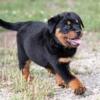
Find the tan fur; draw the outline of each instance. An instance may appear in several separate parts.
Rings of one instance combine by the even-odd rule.
[[[60,32],[60,28],[57,28],[55,34],[56,38],[59,40],[62,45],[66,47],[70,47],[70,45],[66,42],[70,39],[72,39],[76,37],[77,35],[77,33],[73,31],[68,32],[67,34],[62,34],[64,33]]]
[[[61,63],[69,63],[71,60],[71,58],[66,58],[62,57],[58,59],[58,62]]]
[[[29,71],[31,60],[27,60],[29,61],[26,61],[26,63],[22,71],[22,75],[24,76],[25,80],[28,80],[26,81],[30,80],[30,69]]]
[[[73,91],[74,89],[74,92],[76,95],[83,94],[86,90],[85,86],[76,78],[72,80],[68,83],[68,85]]]
[[[76,78],[72,80],[69,82],[69,87],[74,90],[80,88],[78,87],[83,87],[82,83]]]
[[[64,85],[64,81],[58,73],[56,73],[55,77],[56,75],[55,79],[56,77],[56,82],[58,86],[63,85]]]

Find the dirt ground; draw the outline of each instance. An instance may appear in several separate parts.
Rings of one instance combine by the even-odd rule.
[[[97,40],[98,33],[90,32],[89,33],[85,32],[84,31],[84,35],[82,39],[82,42],[78,50],[76,55],[71,64],[71,69],[74,70],[75,73],[77,73],[77,77],[84,83],[87,89],[86,93],[84,95],[80,96],[75,96],[71,90],[69,89],[62,89],[56,86],[54,83],[55,89],[54,97],[47,96],[46,100],[100,100],[100,41],[98,38]],[[16,47],[16,32],[7,31],[9,32],[4,32],[2,33],[3,37],[3,39],[1,39],[1,43],[0,47],[3,47],[12,48]],[[7,88],[3,88],[1,89],[0,90],[0,100],[9,100],[10,96],[13,94],[8,92]],[[95,36],[93,35],[96,34]]]

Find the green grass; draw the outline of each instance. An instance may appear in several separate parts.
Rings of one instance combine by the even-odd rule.
[[[76,2],[72,4],[75,6],[69,6],[67,0],[66,1],[64,0],[52,0],[54,1],[46,0],[4,0],[0,2],[0,18],[11,21],[17,21],[34,20],[41,20],[45,21],[46,20],[51,16],[56,15],[54,14],[59,13],[65,11],[74,11],[79,14],[82,18],[85,25],[85,30],[90,31],[99,31],[100,29],[100,11],[99,13],[100,9],[100,0],[87,0],[89,1],[85,0],[72,0],[70,1],[74,1]]]
[[[45,100],[45,97],[49,95],[49,94],[53,96],[54,90],[52,87],[52,86],[49,82],[49,80],[47,76],[47,73],[43,71],[39,71],[39,72],[34,69],[34,72],[33,71],[30,73],[34,73],[34,78],[34,80],[30,83],[32,84],[30,84],[26,82],[25,81],[22,76],[20,72],[17,67],[5,67],[1,69],[0,70],[0,82],[1,80],[0,84],[0,88],[8,88],[6,89],[10,92],[7,94],[12,93],[11,98],[10,96],[10,100]],[[42,75],[43,78],[41,78],[41,73]]]
[[[1,56],[2,60],[0,60],[1,65],[0,66],[3,66],[0,69],[0,89],[6,88],[9,92],[8,94],[11,93],[13,94],[10,96],[10,100],[45,100],[46,97],[48,97],[48,95],[53,96],[54,92],[54,90],[53,85],[52,85],[48,76],[48,75],[47,71],[41,70],[36,70],[35,67],[37,65],[33,65],[34,68],[31,68],[31,75],[34,76],[34,80],[30,83],[32,84],[27,83],[23,78],[21,72],[18,68],[18,64],[17,60],[16,51],[15,49],[9,49],[5,48],[7,49],[0,49],[0,53],[1,51],[0,58]]]

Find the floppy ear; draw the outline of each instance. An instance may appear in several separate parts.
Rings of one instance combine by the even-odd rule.
[[[56,26],[61,19],[63,17],[59,15],[55,15],[57,16],[51,17],[48,21],[48,25],[50,33],[53,33],[55,30]]]
[[[84,29],[84,25],[82,20],[78,15],[78,19],[82,29],[83,27]]]

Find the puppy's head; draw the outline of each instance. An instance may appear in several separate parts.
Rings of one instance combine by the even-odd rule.
[[[82,35],[82,28],[84,28],[84,27],[83,23],[81,19],[76,13],[72,12],[65,12],[61,14],[59,14],[49,19],[48,22],[49,30],[52,35],[53,33],[56,38],[60,43],[61,44],[65,47],[70,47],[74,48],[78,46],[79,46],[80,42],[80,39]]]

